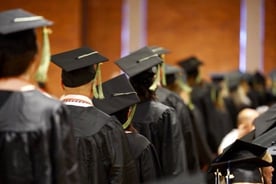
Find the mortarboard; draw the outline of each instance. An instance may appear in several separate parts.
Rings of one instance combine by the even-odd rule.
[[[132,77],[145,71],[150,69],[155,66],[162,63],[163,61],[157,54],[153,53],[149,47],[144,47],[140,49],[136,51],[135,51],[124,57],[115,62],[129,77]]]
[[[0,34],[7,34],[33,29],[40,27],[49,26],[53,24],[53,22],[46,19],[44,17],[35,15],[29,12],[22,9],[11,9],[13,10],[9,10],[1,12],[0,13]]]
[[[125,74],[123,74],[109,80],[102,84],[104,94],[105,98],[103,99],[93,99],[93,102],[97,108],[110,115],[128,107],[134,106],[132,107],[134,107],[131,112],[129,116],[129,120],[123,124],[123,128],[127,128],[131,122],[133,116],[135,111],[135,106],[140,100],[136,92],[129,81]]]
[[[219,73],[212,73],[210,76],[212,82],[215,83],[219,83],[225,79],[225,74]]]
[[[101,78],[100,69],[99,67],[102,62],[108,61],[108,58],[105,57],[98,52],[87,47],[83,47],[81,48],[75,49],[64,52],[57,54],[56,54],[51,57],[51,61],[62,69],[62,80],[65,85],[69,87],[76,87],[87,83],[93,79],[99,80],[94,82],[94,85],[96,85],[97,81],[100,85],[99,86],[99,94],[98,93],[95,87],[93,88],[95,97],[98,98],[98,95],[101,95],[100,99],[101,97],[102,99],[101,84]],[[95,65],[97,65],[96,69],[96,73],[93,66]]]
[[[50,45],[48,35],[51,31],[45,27],[53,24],[53,22],[44,18],[43,16],[38,16],[25,10],[21,9],[12,9],[6,11],[0,12],[0,34],[4,35],[8,35],[14,33],[30,30],[41,27],[43,27],[43,40],[42,49],[41,60],[40,65],[36,74],[36,79],[38,83],[43,85],[45,81],[46,83],[47,77],[47,73],[49,65],[50,59]]]
[[[234,70],[236,71],[232,71],[225,75],[225,79],[228,87],[230,91],[234,91],[233,90],[237,89],[238,86],[243,79],[244,76],[242,72],[238,70]]]
[[[125,75],[126,74],[122,74],[118,76],[103,83],[102,85],[105,98],[103,99],[93,99],[93,102],[97,108],[98,108],[109,115],[119,111],[127,107],[129,107],[139,102],[140,100],[131,84]]]
[[[153,67],[157,66],[157,72],[155,81],[151,87],[152,90],[156,90],[157,84],[160,80],[160,65],[161,63],[162,65],[163,61],[158,55],[158,54],[153,53],[151,49],[150,48],[146,46],[131,53],[115,62],[129,77],[132,77],[137,75],[145,71],[152,70]]]
[[[184,69],[186,73],[189,73],[195,70],[200,66],[203,65],[203,62],[194,56],[192,56],[187,58],[186,58],[179,61],[178,64],[179,65]]]
[[[240,140],[236,140],[235,142],[225,149],[223,153],[218,156],[212,163],[209,168],[209,172],[218,172],[226,173],[226,178],[232,179],[232,183],[237,182],[252,182],[252,183],[260,181],[261,175],[259,172],[259,168],[271,165],[270,163],[262,159],[262,158],[266,153],[267,148],[254,144]],[[229,177],[232,176],[232,178]]]
[[[166,80],[167,84],[171,84],[175,82],[176,79],[177,81],[177,78],[181,76],[182,72],[182,71],[179,67],[169,64],[165,64],[165,72]]]
[[[265,134],[260,135],[253,140],[252,143],[263,146],[268,148],[268,151],[270,154],[275,156],[276,154],[275,146],[276,140],[276,135],[275,133],[276,129],[275,127],[271,129],[264,133]]]
[[[167,54],[170,53],[170,50],[167,49],[163,47],[157,46],[153,45],[155,46],[149,46],[149,47],[152,51],[154,53],[159,55],[163,54]]]

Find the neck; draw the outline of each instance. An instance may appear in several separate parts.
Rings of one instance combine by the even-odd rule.
[[[74,88],[63,86],[64,91],[64,95],[74,94],[77,95],[81,95],[85,96],[89,98],[92,98],[92,87],[91,83],[89,83],[78,87],[74,87]]]
[[[25,89],[25,87],[32,86],[33,86],[30,81],[30,77],[26,75],[20,75],[22,76],[13,77],[1,78],[0,81],[0,89],[5,90],[20,91]]]

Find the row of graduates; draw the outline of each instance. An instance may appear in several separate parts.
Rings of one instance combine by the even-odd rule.
[[[1,127],[1,170],[0,179],[1,183],[129,183],[144,183],[182,175],[186,178],[201,171],[205,171],[216,155],[216,147],[212,147],[212,142],[217,132],[212,123],[218,117],[212,102],[209,88],[201,88],[203,83],[198,78],[198,71],[194,72],[194,84],[188,75],[187,68],[196,68],[202,64],[194,58],[179,62],[185,70],[187,78],[185,83],[175,75],[179,70],[172,67],[164,66],[164,54],[169,53],[166,49],[159,47],[143,47],[116,61],[117,66],[126,73],[113,78],[101,84],[100,64],[109,60],[100,53],[88,47],[84,47],[63,52],[52,56],[51,61],[62,68],[62,86],[64,90],[64,94],[59,101],[39,90],[29,82],[31,74],[35,72],[36,64],[34,60],[37,50],[34,28],[52,24],[49,21],[20,9],[0,13],[1,33],[1,65],[0,69]],[[205,183],[205,178],[197,177],[198,181],[190,181],[187,183]],[[159,85],[160,77],[167,80],[167,85]]]
[[[21,9],[6,10],[0,13],[0,53],[1,57],[0,66],[0,136],[1,162],[0,183],[144,183],[184,174],[188,175],[199,172],[200,168],[198,154],[188,108],[178,95],[160,86],[159,81],[163,60],[160,55],[164,50],[155,50],[149,47],[143,47],[118,60],[116,64],[126,73],[113,78],[102,84],[100,64],[109,60],[97,51],[87,47],[83,47],[63,52],[52,56],[51,61],[62,68],[62,86],[64,93],[60,100],[56,99],[32,84],[32,76],[37,70],[37,63],[35,57],[38,51],[35,28],[50,26],[52,22]]]

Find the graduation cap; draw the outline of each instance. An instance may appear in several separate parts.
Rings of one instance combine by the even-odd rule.
[[[259,171],[260,167],[270,166],[272,164],[262,159],[262,158],[266,153],[267,148],[254,144],[240,140],[236,140],[235,142],[225,149],[223,153],[218,156],[212,163],[209,168],[209,172],[217,172],[219,171],[226,174],[225,176],[228,180],[232,179],[232,183],[237,182],[259,182],[261,178],[261,174]]]
[[[225,79],[225,74],[221,73],[212,73],[210,76],[212,82],[216,84],[219,83]]]
[[[136,92],[129,81],[125,74],[123,74],[109,80],[102,84],[104,94],[105,98],[103,99],[93,99],[93,102],[95,106],[104,112],[110,115],[128,107],[130,107],[138,103],[140,100]],[[123,124],[123,127],[126,128],[128,127],[131,121],[130,119],[127,123]],[[132,109],[131,113],[134,113],[133,109]]]
[[[48,20],[41,16],[38,16],[22,9],[11,9],[13,10],[9,10],[1,12],[0,13],[0,34],[4,34],[4,35],[22,31],[33,29],[40,27],[49,26],[53,24],[53,22]]]
[[[163,54],[167,54],[170,53],[170,50],[167,49],[163,47],[154,45],[153,46],[149,46],[149,47],[152,51],[153,52],[159,55]]]
[[[56,54],[51,57],[51,61],[62,69],[62,80],[65,85],[69,87],[77,87],[81,85],[85,84],[89,82],[93,79],[95,79],[93,86],[93,91],[95,98],[103,98],[103,95],[101,85],[101,76],[100,63],[107,61],[109,59],[99,53],[99,52],[87,47],[82,47],[57,54]],[[96,88],[97,82],[99,87],[98,89]],[[95,72],[94,65],[96,65],[96,70]]]
[[[183,68],[186,73],[188,74],[198,69],[199,66],[203,65],[203,62],[196,57],[195,56],[191,56],[191,57],[186,58],[179,61],[178,64],[179,65]]]
[[[225,77],[227,85],[230,91],[232,91],[236,89],[244,78],[244,76],[242,72],[238,70],[234,70],[236,71],[232,71],[227,74],[226,75]]]
[[[153,67],[157,66],[156,75],[156,79],[151,88],[153,90],[157,89],[157,85],[160,80],[161,71],[160,64],[164,61],[148,47],[146,46],[131,53],[115,62],[129,77],[132,77],[146,71],[152,70]]]
[[[182,70],[178,67],[170,64],[166,64],[164,65],[165,71],[166,80],[167,84],[171,84],[175,82],[174,81],[178,78],[178,76],[182,74]]]
[[[154,45],[155,46],[149,46],[150,50],[151,49],[153,53],[158,54],[159,57],[164,61],[161,65],[161,78],[162,76],[161,81],[162,85],[166,86],[167,84],[166,76],[164,75],[166,75],[165,70],[166,70],[165,67],[165,55],[171,52],[170,51],[170,50],[167,49],[163,47]]]
[[[42,48],[41,61],[36,75],[36,79],[39,84],[44,85],[47,79],[47,73],[50,61],[50,47],[49,38],[48,36],[51,31],[47,28],[46,27],[51,25],[54,23],[51,21],[46,19],[42,16],[39,16],[22,9],[13,9],[1,12],[0,13],[0,34],[4,35],[8,35],[13,33],[22,32],[28,30],[32,30],[36,28],[43,27],[43,39]]]
[[[274,127],[263,134],[255,138],[252,142],[252,143],[263,146],[269,149],[268,150],[268,151],[270,154],[275,156],[276,154],[276,148],[275,150],[276,142],[276,137],[275,130],[276,132],[276,127]]]

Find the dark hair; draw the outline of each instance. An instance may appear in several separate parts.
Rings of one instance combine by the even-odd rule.
[[[5,35],[0,34],[0,77],[8,77],[17,76],[23,74],[27,69],[33,61],[35,56],[37,53],[38,49],[36,41],[36,35],[34,30],[25,30],[27,31],[23,31],[9,34]]]
[[[154,73],[151,71],[146,71],[130,78],[130,81],[141,101],[141,102],[143,101],[152,100],[156,99],[155,91],[150,90],[149,87],[153,84],[155,73]]]
[[[125,108],[112,114],[111,115],[116,117],[122,125],[128,120],[129,107]],[[130,125],[125,129],[133,132],[138,132],[133,126],[131,122]]]
[[[199,69],[197,68],[193,68],[195,69],[189,69],[191,70],[187,71],[186,72],[187,77],[192,78],[197,78],[197,77],[199,74]]]

